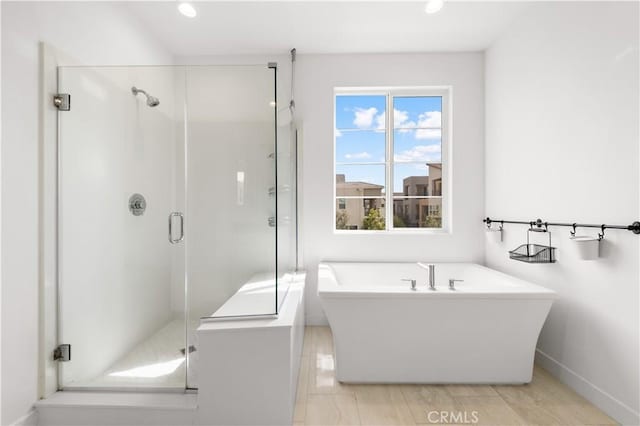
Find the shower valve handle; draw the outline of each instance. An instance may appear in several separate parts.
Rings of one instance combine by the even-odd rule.
[[[403,279],[400,281],[406,281],[411,283],[411,290],[416,290],[416,279]]]
[[[455,290],[455,283],[458,282],[464,282],[464,280],[460,279],[449,279],[449,289],[454,290]]]

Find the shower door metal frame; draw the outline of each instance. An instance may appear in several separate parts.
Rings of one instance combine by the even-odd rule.
[[[40,66],[39,103],[40,127],[39,135],[41,175],[40,179],[39,214],[40,249],[39,270],[39,351],[38,374],[38,397],[43,398],[47,397],[59,390],[58,373],[58,365],[51,355],[58,344],[58,282],[59,278],[58,245],[58,172],[59,165],[58,146],[59,135],[58,130],[58,111],[51,102],[51,93],[58,93],[58,68],[62,62],[72,62],[61,52],[46,43],[39,43]]]

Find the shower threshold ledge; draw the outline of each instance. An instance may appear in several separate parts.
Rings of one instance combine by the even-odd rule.
[[[65,425],[129,425],[133,424],[144,425],[176,425],[193,424],[197,410],[197,393],[160,393],[114,392],[62,391],[55,393],[47,398],[39,401],[35,405],[38,415],[38,425],[42,426]]]

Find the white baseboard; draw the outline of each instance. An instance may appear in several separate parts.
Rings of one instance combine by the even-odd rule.
[[[14,422],[11,426],[37,426],[38,422],[38,414],[36,410],[32,409],[26,414]]]
[[[640,425],[640,414],[602,389],[597,386],[542,351],[538,349],[536,351],[536,362],[541,366],[552,374],[559,380],[570,387],[614,419],[624,425]]]

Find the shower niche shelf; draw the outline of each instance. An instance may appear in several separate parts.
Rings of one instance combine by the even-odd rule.
[[[286,185],[279,185],[277,188],[273,186],[268,189],[268,193],[270,197],[276,196],[276,192],[279,194],[283,193],[287,193],[291,190],[290,186],[285,184]]]

